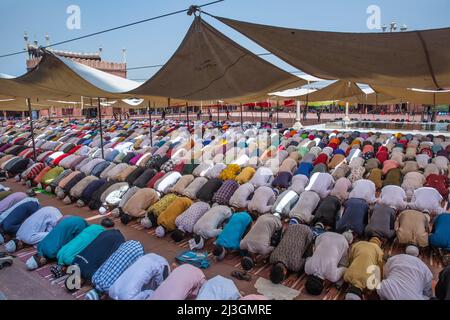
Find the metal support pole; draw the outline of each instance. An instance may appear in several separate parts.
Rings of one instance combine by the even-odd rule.
[[[100,98],[98,98],[98,116],[99,122],[101,145],[101,149],[102,157],[104,160],[104,148],[103,135],[102,120],[101,107]]]
[[[277,126],[279,122],[279,100],[277,100],[276,112],[276,116]]]
[[[167,98],[167,109],[170,110],[170,98]],[[167,118],[167,113],[166,116]]]
[[[148,104],[148,109],[149,123],[150,137],[150,141],[152,148],[153,146],[153,140],[152,123],[152,115],[150,105],[150,101]]]
[[[375,119],[375,112],[378,112],[378,93],[375,93],[376,102],[375,111],[373,113],[373,119]]]
[[[435,122],[436,110],[436,93],[433,93],[433,109],[431,118],[431,122]]]
[[[254,112],[254,108],[255,110],[254,105],[251,111],[252,122],[254,123],[255,121]]]
[[[200,104],[200,114],[201,116],[199,120],[202,121],[203,117],[203,101],[201,101]]]
[[[241,127],[243,130],[243,106],[241,102],[240,107],[240,115]]]
[[[260,109],[261,107],[260,114],[260,120],[262,126],[263,120],[263,106],[261,103]]]
[[[219,127],[220,117],[220,104],[218,104],[217,111],[217,120],[218,124],[217,124]]]
[[[34,161],[36,161],[36,151],[34,135],[34,131],[32,115],[32,111],[31,102],[29,98],[27,98],[28,112],[29,112],[30,122],[31,136],[32,140],[33,156]]]
[[[190,126],[189,111],[189,106],[187,101],[186,104],[186,111],[187,127],[190,132]]]

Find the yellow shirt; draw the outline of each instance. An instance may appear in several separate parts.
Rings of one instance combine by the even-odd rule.
[[[240,184],[244,184],[250,181],[254,175],[256,171],[254,168],[250,167],[245,167],[237,177],[236,175],[235,181],[239,183]]]
[[[373,277],[374,271],[370,269],[373,265],[379,267],[380,278],[377,280],[381,282],[382,278],[381,274],[383,266],[383,251],[377,244],[365,241],[360,241],[353,245],[350,251],[349,262],[350,260],[350,265],[344,274],[344,281],[362,290],[367,288],[369,277]]]
[[[157,218],[161,213],[165,211],[168,206],[177,199],[179,198],[177,195],[173,194],[170,194],[166,195],[161,199],[149,208],[147,211],[152,214]]]
[[[157,220],[158,225],[164,226],[168,232],[172,231],[176,229],[176,225],[175,222],[176,218],[189,208],[193,203],[193,201],[186,197],[180,197],[171,203],[159,216]]]
[[[240,170],[240,166],[235,164],[230,164],[232,165],[228,165],[226,169],[225,169],[220,173],[219,178],[220,179],[224,181],[228,180],[232,180],[235,179]]]

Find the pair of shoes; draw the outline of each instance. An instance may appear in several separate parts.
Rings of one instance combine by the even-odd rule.
[[[95,289],[93,289],[89,291],[85,296],[85,300],[100,300],[100,296],[97,290]]]
[[[205,244],[204,241],[203,237],[199,236],[200,235],[195,235],[193,239],[195,244],[193,246],[192,250],[201,250],[203,249]]]
[[[109,218],[103,218],[101,221],[101,225],[106,228],[113,228],[115,224],[113,220]]]
[[[13,257],[9,255],[5,255],[5,256],[0,257],[0,270],[10,266],[13,264]]]
[[[7,252],[0,252],[0,258],[10,257],[15,258],[16,258],[16,256]]]
[[[58,265],[55,265],[50,268],[51,273],[53,274],[55,279],[58,279],[64,276],[63,270],[62,266]]]
[[[443,256],[443,259],[442,257],[444,267],[450,266],[450,254],[447,254]]]
[[[241,259],[241,265],[245,271],[249,271],[250,270],[254,267],[254,263],[252,259],[250,257],[246,256]]]

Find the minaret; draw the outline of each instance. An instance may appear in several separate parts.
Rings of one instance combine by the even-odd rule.
[[[123,59],[123,63],[126,63],[126,48],[123,48],[122,51]]]
[[[31,57],[30,58],[29,45],[29,38],[27,33],[25,30],[24,34],[23,38],[24,38],[25,45],[24,49],[28,52],[29,60]]]
[[[50,39],[48,34],[47,32],[45,36],[46,45],[47,49],[50,45]]]

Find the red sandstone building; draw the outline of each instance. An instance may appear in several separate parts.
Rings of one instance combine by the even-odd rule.
[[[66,58],[85,65],[123,78],[127,78],[127,65],[125,57],[125,49],[122,50],[123,56],[123,62],[113,62],[103,61],[101,55],[102,51],[101,47],[97,53],[83,53],[55,50],[47,47],[47,50],[58,56]],[[83,105],[88,106],[82,109],[80,108],[52,108],[49,110],[42,110],[39,112],[40,116],[48,117],[50,111],[52,117],[77,117],[86,116],[89,112],[97,113],[95,108],[90,109],[90,99],[84,98]],[[31,44],[29,43],[27,34],[24,35],[26,50],[27,48],[28,56],[26,62],[27,71],[31,70],[39,63],[41,56],[39,49],[39,45],[37,41],[35,41]],[[111,116],[115,113],[125,112],[129,110],[121,110],[120,108],[106,107],[102,107],[102,115]],[[48,46],[49,40],[48,35],[46,35],[46,41]]]

